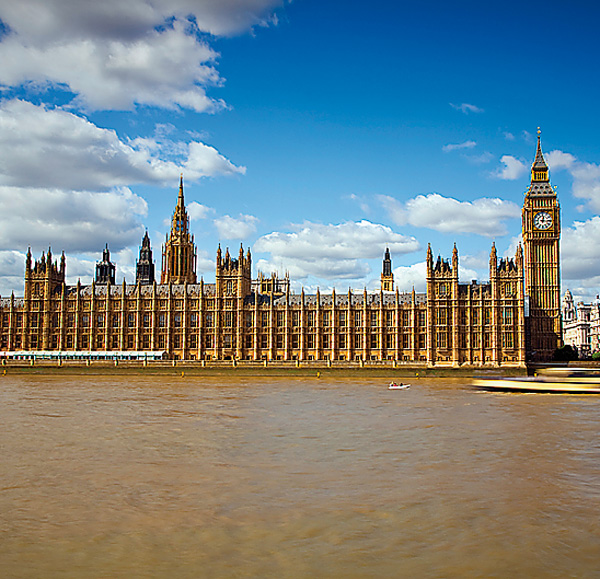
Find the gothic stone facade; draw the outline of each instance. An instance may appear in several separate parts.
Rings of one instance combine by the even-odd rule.
[[[458,279],[458,256],[455,250],[451,263],[438,258],[436,265],[428,250],[428,294],[389,292],[356,292],[307,295],[290,293],[289,284],[273,276],[260,282],[251,280],[251,254],[240,249],[239,257],[217,254],[216,283],[128,285],[99,284],[68,286],[64,283],[64,267],[53,263],[50,252],[32,265],[29,256],[26,267],[25,297],[3,299],[0,350],[152,350],[165,350],[170,357],[182,359],[297,360],[392,360],[454,366],[463,364],[522,365],[525,361],[523,315],[522,256],[520,250],[515,260],[497,262],[493,248],[490,266],[490,283],[461,284]]]
[[[597,299],[594,303],[585,303],[581,302],[575,303],[571,293],[568,289],[563,297],[562,306],[563,332],[563,340],[565,344],[576,347],[580,358],[589,358],[595,353],[600,351],[600,303]]]
[[[541,207],[532,210],[530,198],[524,202],[524,227],[532,229],[524,235],[525,247],[519,246],[514,259],[498,259],[493,245],[490,253],[489,283],[460,283],[458,274],[459,256],[455,245],[451,259],[434,258],[430,246],[427,251],[426,294],[394,292],[389,251],[384,256],[381,291],[315,294],[291,293],[289,279],[274,276],[252,279],[251,251],[240,248],[238,256],[217,250],[215,283],[196,282],[195,247],[189,233],[181,183],[171,229],[164,246],[161,284],[151,275],[140,275],[134,284],[112,284],[110,279],[86,286],[65,284],[66,261],[64,254],[55,262],[50,250],[33,264],[30,250],[26,259],[24,296],[0,299],[0,351],[50,350],[55,351],[165,351],[169,358],[195,360],[267,360],[392,361],[440,366],[524,366],[529,355],[527,342],[552,347],[561,344],[555,337],[554,296],[544,302],[539,296],[553,293],[542,287],[535,260],[539,254],[551,260],[557,245],[550,239],[551,251],[532,251],[528,244],[548,241],[536,234],[556,231],[559,214],[551,195],[544,189]],[[529,297],[525,267],[529,267],[534,283],[536,325],[532,329],[526,316]],[[149,242],[144,236],[139,263],[148,262]],[[546,219],[536,218],[539,213],[551,213],[555,226],[548,227]],[[555,270],[548,280],[553,292],[556,288]],[[537,169],[542,153],[538,142]],[[536,332],[547,331],[541,339]],[[538,325],[539,319],[550,320]]]

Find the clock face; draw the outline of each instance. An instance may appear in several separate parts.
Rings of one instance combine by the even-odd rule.
[[[536,228],[541,230],[545,230],[549,229],[552,225],[552,218],[550,214],[546,212],[539,212],[534,216],[533,223]]]

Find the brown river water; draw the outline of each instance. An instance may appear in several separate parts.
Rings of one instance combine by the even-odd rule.
[[[473,391],[466,379],[417,379],[406,391],[389,391],[382,379],[276,378],[216,378],[120,376],[8,376],[0,377],[0,577],[5,578],[182,578],[257,577],[298,578],[423,577],[427,578],[600,577],[600,395],[495,394]]]

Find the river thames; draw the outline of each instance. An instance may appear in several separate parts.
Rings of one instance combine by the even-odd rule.
[[[465,379],[417,379],[406,391],[389,391],[382,379],[290,378],[195,378],[178,376],[0,376],[1,429],[0,564],[2,578],[165,578],[276,577],[280,578],[448,577],[591,577],[600,577],[600,396],[497,394],[474,391]]]

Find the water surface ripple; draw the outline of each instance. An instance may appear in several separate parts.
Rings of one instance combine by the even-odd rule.
[[[152,377],[0,376],[0,569],[9,578],[333,577],[600,577],[600,443],[598,423],[600,397],[481,393],[456,379],[417,380],[408,391],[389,391],[381,379],[272,379]]]

